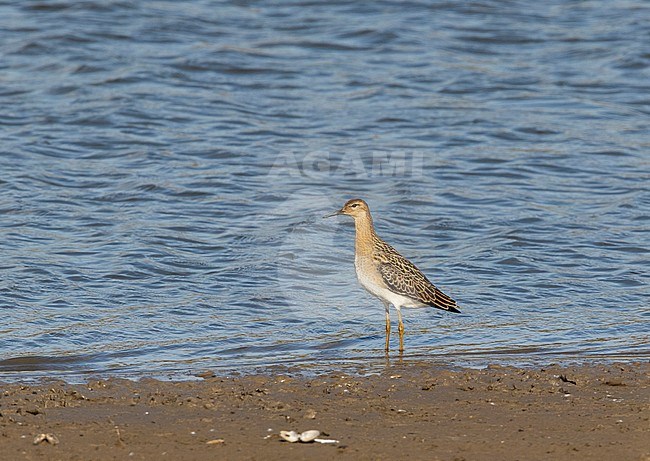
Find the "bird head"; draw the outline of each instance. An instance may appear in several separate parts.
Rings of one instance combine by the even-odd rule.
[[[369,215],[369,208],[367,204],[364,200],[360,199],[352,199],[347,201],[343,207],[339,210],[331,214],[325,216],[326,218],[337,215],[346,215],[351,216],[356,219],[357,218],[365,215]]]

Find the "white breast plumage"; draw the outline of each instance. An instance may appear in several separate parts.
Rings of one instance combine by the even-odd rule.
[[[355,256],[355,266],[357,277],[360,283],[369,293],[385,302],[388,302],[397,308],[404,307],[420,307],[424,305],[409,298],[393,292],[386,287],[379,279],[379,275],[372,265],[372,261]],[[375,274],[373,277],[373,271]]]

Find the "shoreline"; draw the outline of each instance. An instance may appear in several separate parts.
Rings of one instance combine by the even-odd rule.
[[[113,378],[72,385],[56,379],[29,384],[1,383],[0,406],[0,451],[11,460],[59,459],[63,460],[182,459],[192,460],[233,459],[367,459],[500,460],[570,459],[650,461],[650,365],[647,361],[522,367],[492,365],[482,369],[451,367],[419,361],[391,365],[378,374],[359,375],[337,372],[314,376],[290,376],[290,370],[224,378],[207,372],[199,380],[167,381],[145,378],[135,381]],[[306,431],[319,429],[322,438],[339,441],[331,444],[282,442],[278,434],[284,430]],[[53,434],[56,445],[44,440],[35,445],[33,440],[43,434]]]
[[[333,372],[359,376],[375,375],[396,367],[425,365],[434,368],[453,370],[478,370],[496,366],[531,370],[553,366],[572,367],[595,366],[650,362],[650,350],[639,353],[605,354],[600,355],[568,354],[542,356],[536,355],[523,358],[521,353],[514,354],[491,351],[491,360],[487,360],[488,353],[468,358],[464,355],[405,354],[401,356],[396,353],[384,357],[382,349],[378,354],[353,358],[328,358],[316,360],[306,358],[288,361],[280,361],[270,364],[247,363],[237,368],[233,365],[208,367],[199,366],[189,370],[164,369],[159,371],[154,368],[147,371],[138,370],[124,371],[120,368],[92,369],[82,369],[74,372],[71,367],[61,368],[33,368],[32,361],[36,358],[51,365],[51,357],[23,356],[0,361],[0,384],[21,384],[36,385],[50,381],[60,381],[70,385],[84,384],[92,380],[106,380],[110,379],[134,381],[145,379],[153,379],[165,382],[181,382],[205,379],[204,373],[210,373],[225,378],[243,378],[247,376],[265,376],[284,374],[307,379],[326,375]]]

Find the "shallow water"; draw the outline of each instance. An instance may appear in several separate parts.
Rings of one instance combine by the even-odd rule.
[[[650,6],[645,2],[339,2],[135,2],[14,2],[0,6],[0,97],[2,102],[0,168],[0,378],[103,375],[184,377],[206,367],[228,373],[286,365],[319,371],[348,366],[383,366],[384,307],[358,287],[353,270],[353,226],[345,218],[320,219],[352,196],[370,202],[379,234],[414,262],[463,307],[461,316],[430,310],[405,311],[407,357],[479,367],[491,362],[522,363],[574,360],[649,358],[650,178]]]

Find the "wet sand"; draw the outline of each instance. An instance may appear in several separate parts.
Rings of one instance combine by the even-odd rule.
[[[357,376],[337,373],[304,379],[288,373],[225,378],[206,374],[201,380],[185,382],[106,380],[93,380],[84,385],[71,385],[57,380],[32,385],[2,384],[0,399],[0,459],[5,460],[265,460],[284,459],[327,460],[384,460],[409,459],[446,460],[650,460],[650,363],[619,364],[525,368],[491,366],[486,369],[447,369],[422,362],[388,367],[381,375]],[[281,430],[301,430],[320,429],[323,438],[339,440],[334,444],[284,442],[278,435]],[[57,443],[33,443],[38,434],[53,434]]]

